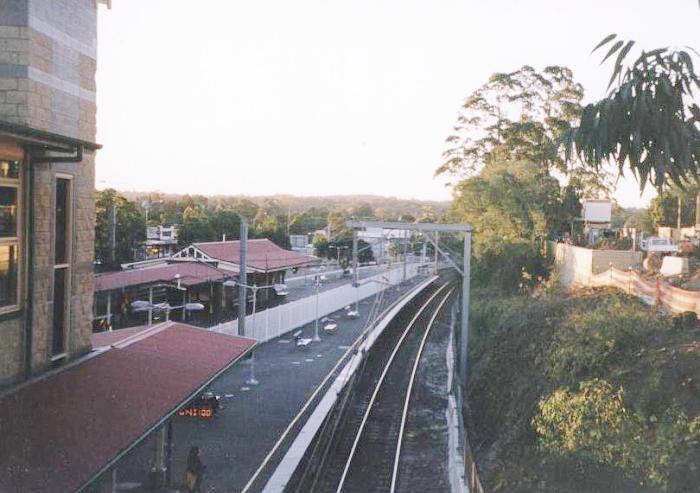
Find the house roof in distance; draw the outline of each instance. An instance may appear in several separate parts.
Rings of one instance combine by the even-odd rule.
[[[318,258],[313,256],[303,255],[296,252],[281,248],[269,239],[249,239],[247,243],[247,265],[254,270],[265,272],[274,271],[303,266],[316,262]],[[218,260],[238,265],[240,261],[240,240],[229,241],[194,243],[193,246],[209,257]]]
[[[123,339],[112,343],[108,349],[93,353],[81,361],[50,373],[0,396],[0,492],[42,492],[74,491],[93,482],[115,462],[205,388],[213,379],[230,366],[256,343],[250,339],[212,332],[184,324],[166,322],[142,331],[133,332]]]

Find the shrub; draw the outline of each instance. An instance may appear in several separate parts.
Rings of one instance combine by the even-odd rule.
[[[550,263],[542,253],[538,243],[523,239],[521,240],[499,241],[491,242],[479,249],[479,253],[474,262],[473,279],[477,285],[487,286],[509,292],[521,289],[529,289],[548,277]]]
[[[689,464],[694,458],[695,447],[700,437],[700,418],[689,420],[686,414],[675,406],[668,409],[661,418],[651,417],[648,424],[640,415],[628,411],[623,404],[623,389],[614,387],[604,380],[595,379],[581,382],[578,391],[573,393],[563,387],[540,401],[539,412],[531,422],[538,435],[540,447],[548,453],[561,456],[569,456],[579,461],[615,467],[631,478],[642,477],[655,486],[668,489],[670,472],[681,463]]]

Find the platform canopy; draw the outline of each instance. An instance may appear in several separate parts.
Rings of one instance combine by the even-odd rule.
[[[131,331],[120,340],[116,330],[110,340],[104,340],[108,345],[78,361],[0,396],[0,492],[34,492],[32,493],[74,491],[88,486],[110,468],[125,454],[156,429],[253,347],[255,340],[216,333],[183,324],[168,322],[142,330]]]
[[[310,265],[319,261],[317,257],[302,254],[282,248],[268,239],[248,239],[247,244],[247,267],[248,271],[266,273],[280,271],[292,268]],[[240,261],[240,241],[233,241],[205,242],[195,243],[172,256],[172,260],[193,260],[216,263],[218,267],[238,273]]]
[[[156,283],[169,283],[174,284],[179,283],[185,286],[197,285],[209,281],[218,281],[229,277],[215,268],[203,263],[165,263],[146,268],[132,269],[95,274],[95,292],[100,292],[131,287],[148,285]]]

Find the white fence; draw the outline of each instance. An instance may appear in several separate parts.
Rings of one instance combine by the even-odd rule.
[[[313,321],[317,317],[323,317],[357,301],[371,296],[388,287],[401,283],[403,279],[403,265],[398,265],[389,270],[362,280],[358,288],[352,287],[351,283],[332,289],[292,302],[283,304],[246,317],[245,330],[245,336],[264,342]],[[209,330],[235,335],[238,328],[238,321],[234,320],[213,327]],[[409,279],[419,274],[420,265],[429,270],[431,265],[411,263],[406,266],[406,278]]]

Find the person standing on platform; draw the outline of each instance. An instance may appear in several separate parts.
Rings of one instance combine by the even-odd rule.
[[[204,472],[207,468],[202,462],[200,456],[200,450],[198,446],[192,446],[189,452],[187,462],[187,467],[185,477],[185,484],[189,493],[200,493]]]

